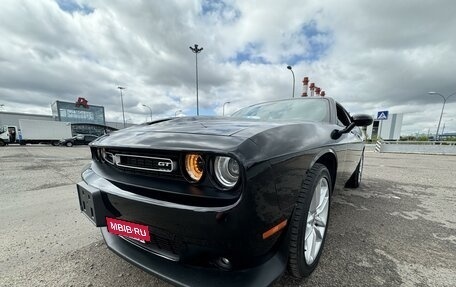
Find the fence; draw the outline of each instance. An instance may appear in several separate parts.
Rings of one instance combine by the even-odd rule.
[[[378,152],[401,153],[406,153],[429,154],[441,154],[456,155],[456,142],[442,141],[435,141],[437,142],[429,141],[378,141],[376,145],[375,151]]]

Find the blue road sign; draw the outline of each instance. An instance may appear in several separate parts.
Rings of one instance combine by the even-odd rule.
[[[388,118],[388,113],[390,112],[386,111],[379,111],[377,114],[377,120],[387,120]]]

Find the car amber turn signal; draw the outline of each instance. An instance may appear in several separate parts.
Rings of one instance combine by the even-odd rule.
[[[202,156],[198,154],[187,154],[185,158],[185,165],[186,171],[191,180],[197,182],[202,178],[204,170],[204,162]]]
[[[273,227],[267,231],[263,233],[262,237],[264,238],[262,239],[266,239],[284,228],[286,226],[287,222],[287,220],[284,220],[277,225]]]

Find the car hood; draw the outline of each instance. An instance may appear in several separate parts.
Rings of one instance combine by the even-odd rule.
[[[223,117],[184,117],[149,125],[147,129],[142,129],[145,130],[159,132],[185,133],[190,134],[214,135],[223,136],[232,136],[244,130],[249,129],[259,131],[281,125],[277,123],[267,122],[251,119]]]
[[[101,146],[123,146],[132,147],[165,148],[176,149],[187,148],[194,149],[211,147],[215,149],[230,150],[253,135],[260,133],[266,130],[286,124],[287,123],[277,123],[254,120],[225,117],[184,117],[160,121],[145,125],[136,126],[114,132],[108,136],[102,137],[94,141],[92,145]]]

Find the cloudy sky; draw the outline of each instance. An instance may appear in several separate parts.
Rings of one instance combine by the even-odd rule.
[[[305,76],[345,106],[352,113],[375,113],[381,110],[404,114],[403,134],[435,132],[443,101],[438,95],[428,95],[427,91],[436,91],[446,96],[456,92],[456,1],[392,0],[370,1],[207,1],[138,1],[32,0],[26,1],[4,0],[0,9],[0,103],[2,111],[51,114],[50,104],[56,100],[73,101],[83,96],[92,104],[105,106],[107,120],[122,122],[119,91],[116,86],[124,86],[124,103],[127,122],[142,123],[151,113],[143,104],[152,107],[154,119],[174,115],[178,109],[187,115],[196,114],[195,72],[195,56],[188,47],[197,44],[205,49],[198,55],[200,110],[201,115],[221,115],[223,103],[229,101],[225,112],[230,113],[241,107],[261,101],[289,98],[292,94],[292,74],[285,66],[292,65],[296,76],[296,96],[302,93],[301,79]],[[448,100],[442,122],[446,131],[456,131],[456,95]]]

